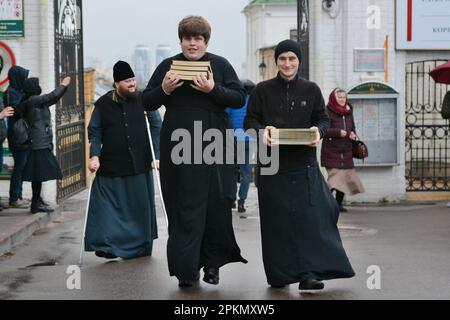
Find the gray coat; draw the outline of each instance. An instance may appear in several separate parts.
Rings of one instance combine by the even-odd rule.
[[[51,119],[51,114],[49,107],[58,102],[68,89],[64,86],[59,86],[51,93],[43,95],[34,95],[22,102],[20,108],[25,114],[25,118],[30,128],[29,134],[30,140],[30,146],[31,150],[52,149],[53,147],[53,135]]]

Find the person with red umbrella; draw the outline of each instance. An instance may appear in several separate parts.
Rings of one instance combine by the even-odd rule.
[[[445,63],[439,66],[433,70],[429,72],[429,75],[433,78],[436,83],[446,84],[450,84],[450,60]]]
[[[450,84],[450,60],[445,63],[441,65],[429,72],[429,74],[433,79],[436,83],[445,84]],[[448,91],[444,97],[444,99],[442,105],[441,114],[444,119],[450,119],[450,91]],[[450,208],[450,202],[448,202],[446,206]]]
[[[445,84],[450,84],[450,60],[445,63],[440,65],[436,68],[429,72],[429,74],[433,79],[436,83]],[[450,119],[450,91],[448,92],[447,92],[444,98],[441,111],[441,114],[444,119]]]

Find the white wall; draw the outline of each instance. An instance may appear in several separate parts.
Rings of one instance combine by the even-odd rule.
[[[296,4],[255,4],[247,6],[244,10],[247,18],[247,74],[248,78],[255,82],[259,82],[261,79],[258,67],[262,61],[259,53],[259,49],[276,45],[277,43],[290,37],[290,30],[297,28],[297,9]]]
[[[340,0],[340,9],[339,14],[334,20],[323,10],[320,1],[310,1],[311,5],[311,48],[310,57],[311,79],[319,84],[327,101],[330,92],[336,87],[348,89],[359,83],[372,79],[384,82],[384,73],[366,73],[354,72],[353,59],[353,49],[358,48],[382,48],[387,34],[389,38],[389,77],[388,84],[395,88],[399,93],[399,129],[400,165],[386,168],[363,168],[359,172],[367,193],[348,198],[348,200],[358,202],[375,202],[385,199],[392,201],[397,201],[405,198],[406,194],[405,169],[405,136],[404,132],[405,124],[404,116],[405,112],[405,67],[407,63],[431,59],[450,58],[450,51],[395,51],[395,2],[390,0],[372,0],[344,1]],[[367,8],[371,5],[378,5],[381,9],[381,20],[380,29],[370,31],[367,27]]]
[[[13,51],[15,55],[17,64],[25,68],[30,70],[30,77],[39,77],[41,86],[44,92],[48,92],[54,89],[55,85],[54,32],[54,8],[52,0],[34,0],[32,1],[24,1],[25,7],[25,37],[17,40],[3,40]],[[47,201],[52,202],[56,202],[56,181],[44,183],[42,192],[43,198]],[[9,180],[7,181],[0,181],[0,196],[9,198]],[[31,198],[31,190],[30,183],[24,183],[24,198]],[[55,111],[53,106],[52,111],[53,123],[55,123]],[[55,146],[57,141],[54,141]]]

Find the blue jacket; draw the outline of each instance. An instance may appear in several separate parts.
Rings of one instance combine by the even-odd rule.
[[[244,126],[244,120],[246,116],[248,103],[249,101],[249,95],[248,97],[247,95],[245,104],[242,108],[238,109],[227,108],[227,113],[229,114],[233,127],[235,130],[235,137],[237,141],[254,141],[254,138],[249,135],[245,133]]]

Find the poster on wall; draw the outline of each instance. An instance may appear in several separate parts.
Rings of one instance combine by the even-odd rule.
[[[19,38],[25,36],[24,25],[24,9],[23,0],[0,0],[0,38]]]
[[[450,0],[429,1],[431,0],[396,0],[396,48],[399,50],[448,50],[450,47]]]
[[[15,57],[12,50],[11,49],[6,43],[0,41],[0,88],[3,88],[7,83],[9,81],[8,76],[8,72],[10,68],[16,64]]]

